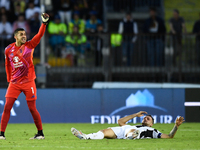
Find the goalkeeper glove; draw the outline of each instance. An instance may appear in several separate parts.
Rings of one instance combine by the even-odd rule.
[[[42,22],[45,24],[47,24],[49,19],[49,15],[47,13],[43,13],[41,14]]]

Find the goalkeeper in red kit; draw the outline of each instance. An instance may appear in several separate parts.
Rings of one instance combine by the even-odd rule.
[[[33,62],[33,56],[34,48],[39,44],[40,40],[44,34],[49,19],[49,15],[45,13],[42,13],[41,17],[43,22],[40,28],[38,33],[29,41],[27,41],[27,38],[25,30],[23,28],[19,28],[14,31],[14,37],[16,41],[5,48],[5,65],[7,77],[7,82],[8,80],[9,84],[5,97],[6,97],[6,102],[4,108],[4,109],[1,120],[1,128],[0,139],[5,140],[5,132],[10,116],[10,112],[13,105],[15,101],[18,97],[21,92],[25,94],[28,107],[32,115],[35,124],[37,128],[38,132],[34,137],[29,139],[43,139],[45,138],[43,132],[42,123],[40,115],[36,108],[36,101],[37,97],[35,81],[36,77]]]

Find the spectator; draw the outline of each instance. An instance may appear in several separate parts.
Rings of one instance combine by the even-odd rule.
[[[9,14],[5,7],[0,7],[0,16],[1,16],[5,15],[8,19]]]
[[[0,0],[0,7],[5,7],[7,11],[10,11],[11,7],[11,3],[10,0]]]
[[[149,34],[147,36],[147,62],[149,66],[163,66],[164,64],[164,37],[166,32],[166,28],[164,22],[164,20],[157,16],[155,8],[150,8],[150,17],[145,21],[143,31],[145,34]]]
[[[70,34],[66,36],[65,40],[67,44],[68,49],[69,47],[74,49],[76,54],[74,61],[74,64],[80,66],[85,65],[85,60],[84,62],[85,55],[85,51],[87,39],[86,36],[80,33],[79,30],[78,26],[74,26],[73,28],[73,32]]]
[[[97,13],[96,17],[100,19],[101,21],[103,19],[103,15],[102,17],[103,11],[103,1],[101,0],[87,0],[89,11],[90,13],[92,11],[96,11]],[[87,18],[89,19],[90,15],[89,17],[89,12],[88,14]]]
[[[176,60],[177,56],[179,56],[179,60],[181,61],[181,57],[182,51],[181,52],[182,42],[182,35],[183,31],[185,33],[187,32],[186,29],[184,18],[179,16],[179,11],[176,9],[174,9],[173,13],[173,17],[169,20],[170,30],[171,35],[172,33],[173,45],[174,52],[173,55],[173,64],[176,65]]]
[[[7,21],[7,16],[6,15],[2,15],[1,17],[0,28],[1,39],[6,40],[10,40],[12,36],[13,31],[12,33],[12,27],[11,23]]]
[[[21,13],[18,17],[18,20],[13,23],[13,31],[12,29],[13,33],[17,28],[23,28],[26,32],[28,40],[30,37],[30,27],[28,23],[25,19],[24,15],[22,14]]]
[[[102,64],[102,50],[104,42],[103,37],[108,35],[105,35],[106,32],[105,32],[102,24],[98,24],[97,27],[97,29],[95,33],[96,37],[95,35],[94,49],[95,47],[95,66],[101,66]]]
[[[40,7],[40,0],[26,0],[26,2],[27,4],[31,2],[33,2],[35,6]]]
[[[97,19],[96,14],[97,16],[97,12],[95,11],[91,11],[90,14],[90,19],[86,21],[86,30],[89,32],[96,32],[97,28],[97,24],[101,24],[103,22],[99,19]]]
[[[22,14],[21,7],[21,5],[19,3],[15,5],[15,9],[13,17],[13,22],[17,20],[19,15]]]
[[[86,20],[88,12],[89,7],[88,4],[87,0],[75,0],[74,3],[75,1],[74,6],[74,10],[80,12],[81,17],[80,15],[80,17],[84,19],[85,20]]]
[[[13,23],[13,15],[14,11],[13,7],[12,2],[11,0],[0,0],[0,8],[3,7],[6,9],[7,21],[10,21],[8,22]]]
[[[4,52],[5,47],[9,45],[8,44],[11,42],[12,34],[12,28],[11,23],[7,21],[7,19],[6,15],[2,15],[1,17],[0,28],[0,46],[1,44],[0,51],[0,59],[1,59]]]
[[[6,15],[7,19],[8,22],[13,23],[13,19],[14,20],[12,13],[11,15],[11,11],[7,11],[5,7],[0,7],[0,16],[5,15]]]
[[[70,0],[60,0],[60,7],[58,12],[61,18],[61,22],[65,23],[69,23],[71,20],[71,15],[73,7],[73,2]]]
[[[34,16],[35,12],[41,13],[40,8],[35,6],[34,3],[35,2],[29,2],[28,7],[25,12],[26,19],[29,21],[34,20]]]
[[[124,20],[120,22],[118,32],[121,34],[123,34],[122,51],[123,56],[122,61],[124,65],[130,66],[131,64],[131,58],[133,54],[133,52],[134,44],[137,38],[138,30],[137,23],[132,19],[131,15],[132,14],[128,12],[126,15],[127,16],[123,19]]]
[[[99,8],[101,8],[102,3],[103,5],[102,0],[87,0],[87,4],[89,9],[90,7],[90,11],[95,11],[99,12],[100,11]]]
[[[69,25],[69,33],[72,33],[73,32],[73,28],[75,25],[79,27],[79,31],[80,33],[84,33],[85,29],[85,21],[82,19],[80,19],[79,14],[79,12],[77,11],[75,11],[73,17],[73,18],[68,25]]]
[[[26,4],[24,0],[16,0],[13,2],[13,5],[14,5],[14,11],[16,15],[16,13],[25,13]],[[20,7],[18,8],[18,7]],[[19,8],[20,8],[20,9]]]
[[[195,45],[196,47],[196,51],[197,65],[200,66],[200,19],[196,21],[193,27],[193,31],[192,31],[196,36],[196,41]],[[200,14],[199,12],[199,16],[200,18]]]
[[[55,15],[54,20],[54,21],[49,22],[48,29],[48,33],[50,34],[49,43],[51,46],[53,50],[55,55],[58,56],[62,55],[61,54],[61,49],[62,47],[65,43],[64,35],[67,33],[67,28],[66,24],[62,23],[61,22],[60,16],[59,15]]]
[[[0,15],[3,16],[1,15],[6,15],[8,18],[8,13],[5,7],[0,7]]]

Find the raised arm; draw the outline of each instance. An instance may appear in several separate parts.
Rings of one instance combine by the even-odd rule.
[[[140,111],[140,112],[130,115],[124,117],[119,119],[118,122],[119,126],[123,126],[127,124],[125,123],[131,119],[136,118],[134,117],[138,117],[145,116],[143,115],[148,113],[144,111]]]
[[[43,22],[37,34],[33,37],[31,41],[29,41],[30,46],[33,48],[35,48],[39,43],[41,39],[45,32],[46,26],[48,22],[49,18],[49,15],[45,13],[44,13],[41,15],[42,21]]]
[[[180,125],[185,121],[183,117],[180,116],[180,117],[176,119],[176,122],[173,128],[169,134],[167,135],[168,134],[163,134],[162,133],[161,138],[173,138],[175,135]]]

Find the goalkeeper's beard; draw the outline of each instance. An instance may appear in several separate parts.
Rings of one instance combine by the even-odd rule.
[[[23,37],[24,38],[20,38],[16,39],[16,42],[20,44],[25,44],[27,40],[27,38]]]
[[[22,45],[23,44],[26,43],[26,38],[22,38],[20,41]]]

